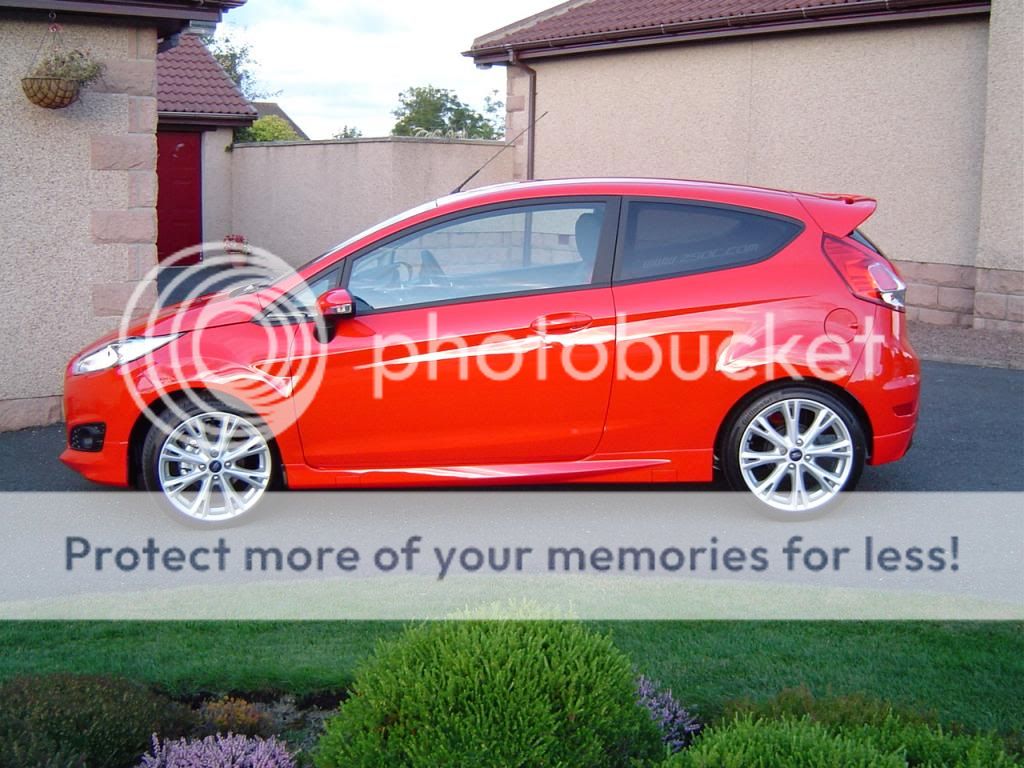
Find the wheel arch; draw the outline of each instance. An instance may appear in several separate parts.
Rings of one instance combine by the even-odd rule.
[[[225,392],[206,387],[191,387],[175,390],[153,400],[138,415],[129,435],[128,454],[128,482],[131,487],[141,487],[142,452],[146,437],[153,425],[147,414],[151,409],[159,413],[167,409],[161,405],[161,401],[168,400],[175,404],[185,402],[193,395],[208,400],[216,399],[219,403],[245,414],[249,418],[259,421],[261,427],[265,432],[268,444],[278,471],[279,480],[282,486],[286,485],[284,466],[276,437],[265,422],[252,407],[239,398]]]
[[[722,444],[733,423],[740,413],[756,400],[766,394],[793,386],[805,387],[822,391],[835,397],[848,407],[857,419],[865,438],[866,458],[870,459],[873,440],[873,432],[871,422],[865,409],[859,400],[842,387],[832,382],[813,378],[791,378],[787,377],[763,383],[747,392],[733,404],[719,425],[714,442],[715,471],[719,471],[719,463],[722,452]]]

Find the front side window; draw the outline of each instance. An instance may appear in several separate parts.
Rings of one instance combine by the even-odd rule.
[[[388,243],[355,258],[347,287],[362,309],[383,309],[506,294],[515,294],[589,285],[592,281],[605,209],[604,202],[520,206],[480,213],[441,223]]]
[[[625,238],[617,269],[617,279],[621,281],[638,280],[711,271],[755,263],[771,256],[793,239],[801,228],[796,222],[736,208],[669,202],[631,202],[628,210]]]

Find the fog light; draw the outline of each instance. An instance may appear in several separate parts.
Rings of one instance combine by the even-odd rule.
[[[100,452],[103,447],[106,427],[104,423],[83,424],[72,428],[69,437],[69,444],[72,449],[85,452]]]

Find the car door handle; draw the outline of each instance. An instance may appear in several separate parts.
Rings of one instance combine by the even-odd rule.
[[[593,318],[587,314],[574,312],[564,312],[539,317],[532,322],[530,326],[533,331],[543,334],[548,333],[554,334],[569,333],[585,329],[593,323]]]

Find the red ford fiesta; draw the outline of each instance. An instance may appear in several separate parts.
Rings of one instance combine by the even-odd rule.
[[[864,465],[897,461],[910,447],[918,412],[919,364],[906,338],[903,283],[893,265],[857,229],[875,210],[875,201],[863,197],[802,194],[712,183],[631,179],[580,179],[502,185],[442,198],[381,224],[284,277],[196,298],[159,311],[86,348],[69,363],[64,384],[68,442],[62,461],[96,482],[157,490],[170,511],[187,522],[217,526],[250,512],[267,489],[480,484],[709,481],[717,474],[779,514],[799,516],[819,509],[855,485]]]

